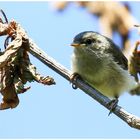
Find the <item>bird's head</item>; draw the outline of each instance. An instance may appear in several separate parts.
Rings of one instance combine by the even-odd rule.
[[[86,32],[82,32],[75,36],[75,37],[72,44],[70,45],[76,48],[77,49],[81,49],[85,51],[85,50],[90,51],[88,50],[92,51],[90,50],[95,51],[101,51],[108,47],[109,46],[109,42],[106,37],[96,32],[90,31],[84,31]]]

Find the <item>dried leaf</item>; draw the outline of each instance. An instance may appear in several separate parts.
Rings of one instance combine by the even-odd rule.
[[[128,69],[131,75],[135,77],[136,82],[138,83],[138,87],[130,92],[132,95],[140,95],[140,84],[138,76],[140,73],[140,51],[138,51],[138,46],[140,45],[140,41],[137,41],[135,45],[135,47],[133,51],[131,56],[130,57],[129,61],[127,62],[129,62],[128,65]]]
[[[140,43],[138,40],[135,45],[135,47],[132,53],[132,55],[131,55],[129,60],[128,67],[130,74],[134,76],[136,81],[139,82],[138,79],[138,75],[140,72],[140,51],[138,51],[138,47],[140,44]]]
[[[1,110],[9,108],[13,108],[17,106],[19,103],[18,94],[26,92],[31,87],[24,87],[28,80],[28,82],[36,81],[43,84],[48,85],[56,84],[55,83],[53,79],[54,78],[48,77],[50,76],[45,77],[36,72],[36,68],[35,66],[31,64],[28,53],[29,47],[29,39],[25,31],[19,24],[14,21],[13,21],[8,24],[8,25],[0,23],[0,35],[7,35],[11,37],[12,37],[12,42],[10,42],[5,51],[0,54],[0,82],[1,80],[0,87],[0,91],[3,96],[2,103],[0,104],[0,108]]]

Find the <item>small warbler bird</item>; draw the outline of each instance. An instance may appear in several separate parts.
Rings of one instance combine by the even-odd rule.
[[[112,40],[96,32],[90,31],[86,31],[76,35],[71,46],[75,47],[74,48],[74,52],[72,56],[72,73],[77,74],[89,84],[100,92],[104,95],[113,99],[111,105],[114,101],[114,103],[111,108],[113,109],[116,105],[118,102],[118,96],[124,92],[128,92],[134,89],[138,86],[133,76],[130,75],[128,71],[128,63],[126,58],[118,47],[118,46],[114,44]]]

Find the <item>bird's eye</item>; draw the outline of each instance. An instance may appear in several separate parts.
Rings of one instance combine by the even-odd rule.
[[[92,42],[92,40],[90,39],[88,39],[84,42],[87,44],[91,44]]]

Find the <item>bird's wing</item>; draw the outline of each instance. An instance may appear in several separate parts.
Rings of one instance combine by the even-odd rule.
[[[110,50],[110,52],[113,56],[115,61],[122,66],[123,69],[127,70],[128,68],[128,60],[127,59],[117,45],[116,45],[112,42],[111,46],[113,47],[110,47],[109,52]]]

